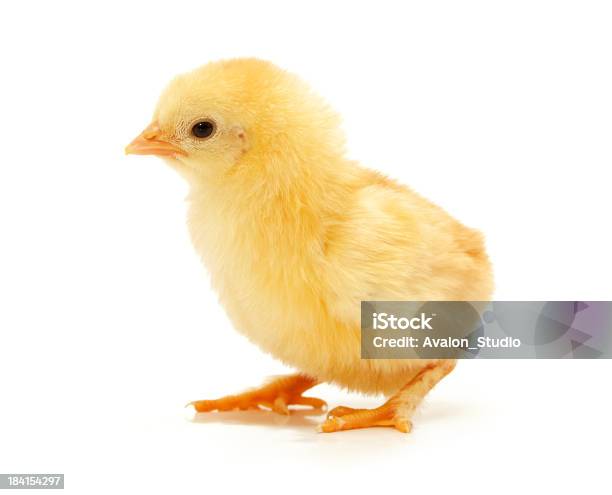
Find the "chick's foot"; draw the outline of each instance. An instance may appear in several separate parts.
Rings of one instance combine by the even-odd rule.
[[[242,410],[266,408],[280,414],[286,415],[290,414],[289,406],[294,405],[310,406],[314,409],[322,409],[326,407],[325,401],[312,397],[305,397],[301,394],[318,383],[315,379],[299,374],[294,375],[278,377],[263,386],[240,394],[227,396],[216,400],[200,400],[189,403],[199,412]]]
[[[373,409],[356,409],[342,406],[332,409],[329,413],[325,422],[319,426],[318,430],[325,433],[354,429],[381,426],[393,427],[402,432],[407,433],[411,431],[412,425],[410,419],[416,408],[423,398],[437,383],[455,368],[455,360],[439,360],[426,363],[399,391],[380,407]]]
[[[391,403],[387,403],[375,409],[357,409],[341,406],[330,411],[325,422],[318,427],[318,431],[328,433],[345,430],[383,426],[387,427],[391,426],[401,431],[406,433],[410,432],[412,425],[409,419],[399,412],[397,408]]]

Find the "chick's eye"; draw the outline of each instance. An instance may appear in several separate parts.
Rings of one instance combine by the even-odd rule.
[[[198,138],[206,138],[210,137],[213,133],[215,129],[215,125],[212,121],[204,120],[206,121],[201,121],[194,124],[191,131],[194,136]]]

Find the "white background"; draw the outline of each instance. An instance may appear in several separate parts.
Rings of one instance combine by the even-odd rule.
[[[184,221],[186,185],[155,157],[124,157],[122,148],[147,124],[160,90],[173,75],[217,58],[258,55],[302,75],[343,114],[351,156],[410,185],[468,224],[484,230],[496,273],[497,299],[611,299],[610,170],[612,163],[612,13],[609,2],[522,1],[502,2],[233,2],[110,3],[6,2],[0,8],[2,75],[0,79],[0,306],[0,472],[62,472],[71,493],[270,493],[396,490],[405,493],[532,491],[536,489],[600,490],[609,467],[610,423],[609,362],[497,361],[465,362],[429,396],[408,436],[386,428],[322,435],[313,428],[323,418],[295,415],[287,420],[264,412],[194,417],[184,403],[234,392],[286,370],[234,332],[217,302],[188,239]],[[312,392],[334,405],[378,405],[383,398],[364,398],[322,385]]]

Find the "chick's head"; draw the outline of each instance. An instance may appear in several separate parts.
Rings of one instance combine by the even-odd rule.
[[[127,153],[156,155],[162,157],[173,167],[195,180],[228,178],[235,174],[295,176],[298,168],[306,163],[320,163],[343,152],[344,140],[336,114],[298,78],[268,62],[256,59],[235,59],[210,63],[174,79],[161,95],[150,124],[126,149]]]

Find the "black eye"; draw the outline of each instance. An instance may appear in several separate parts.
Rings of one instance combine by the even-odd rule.
[[[201,121],[193,125],[191,132],[195,137],[200,138],[206,138],[210,137],[213,133],[215,129],[215,124],[210,121]]]

